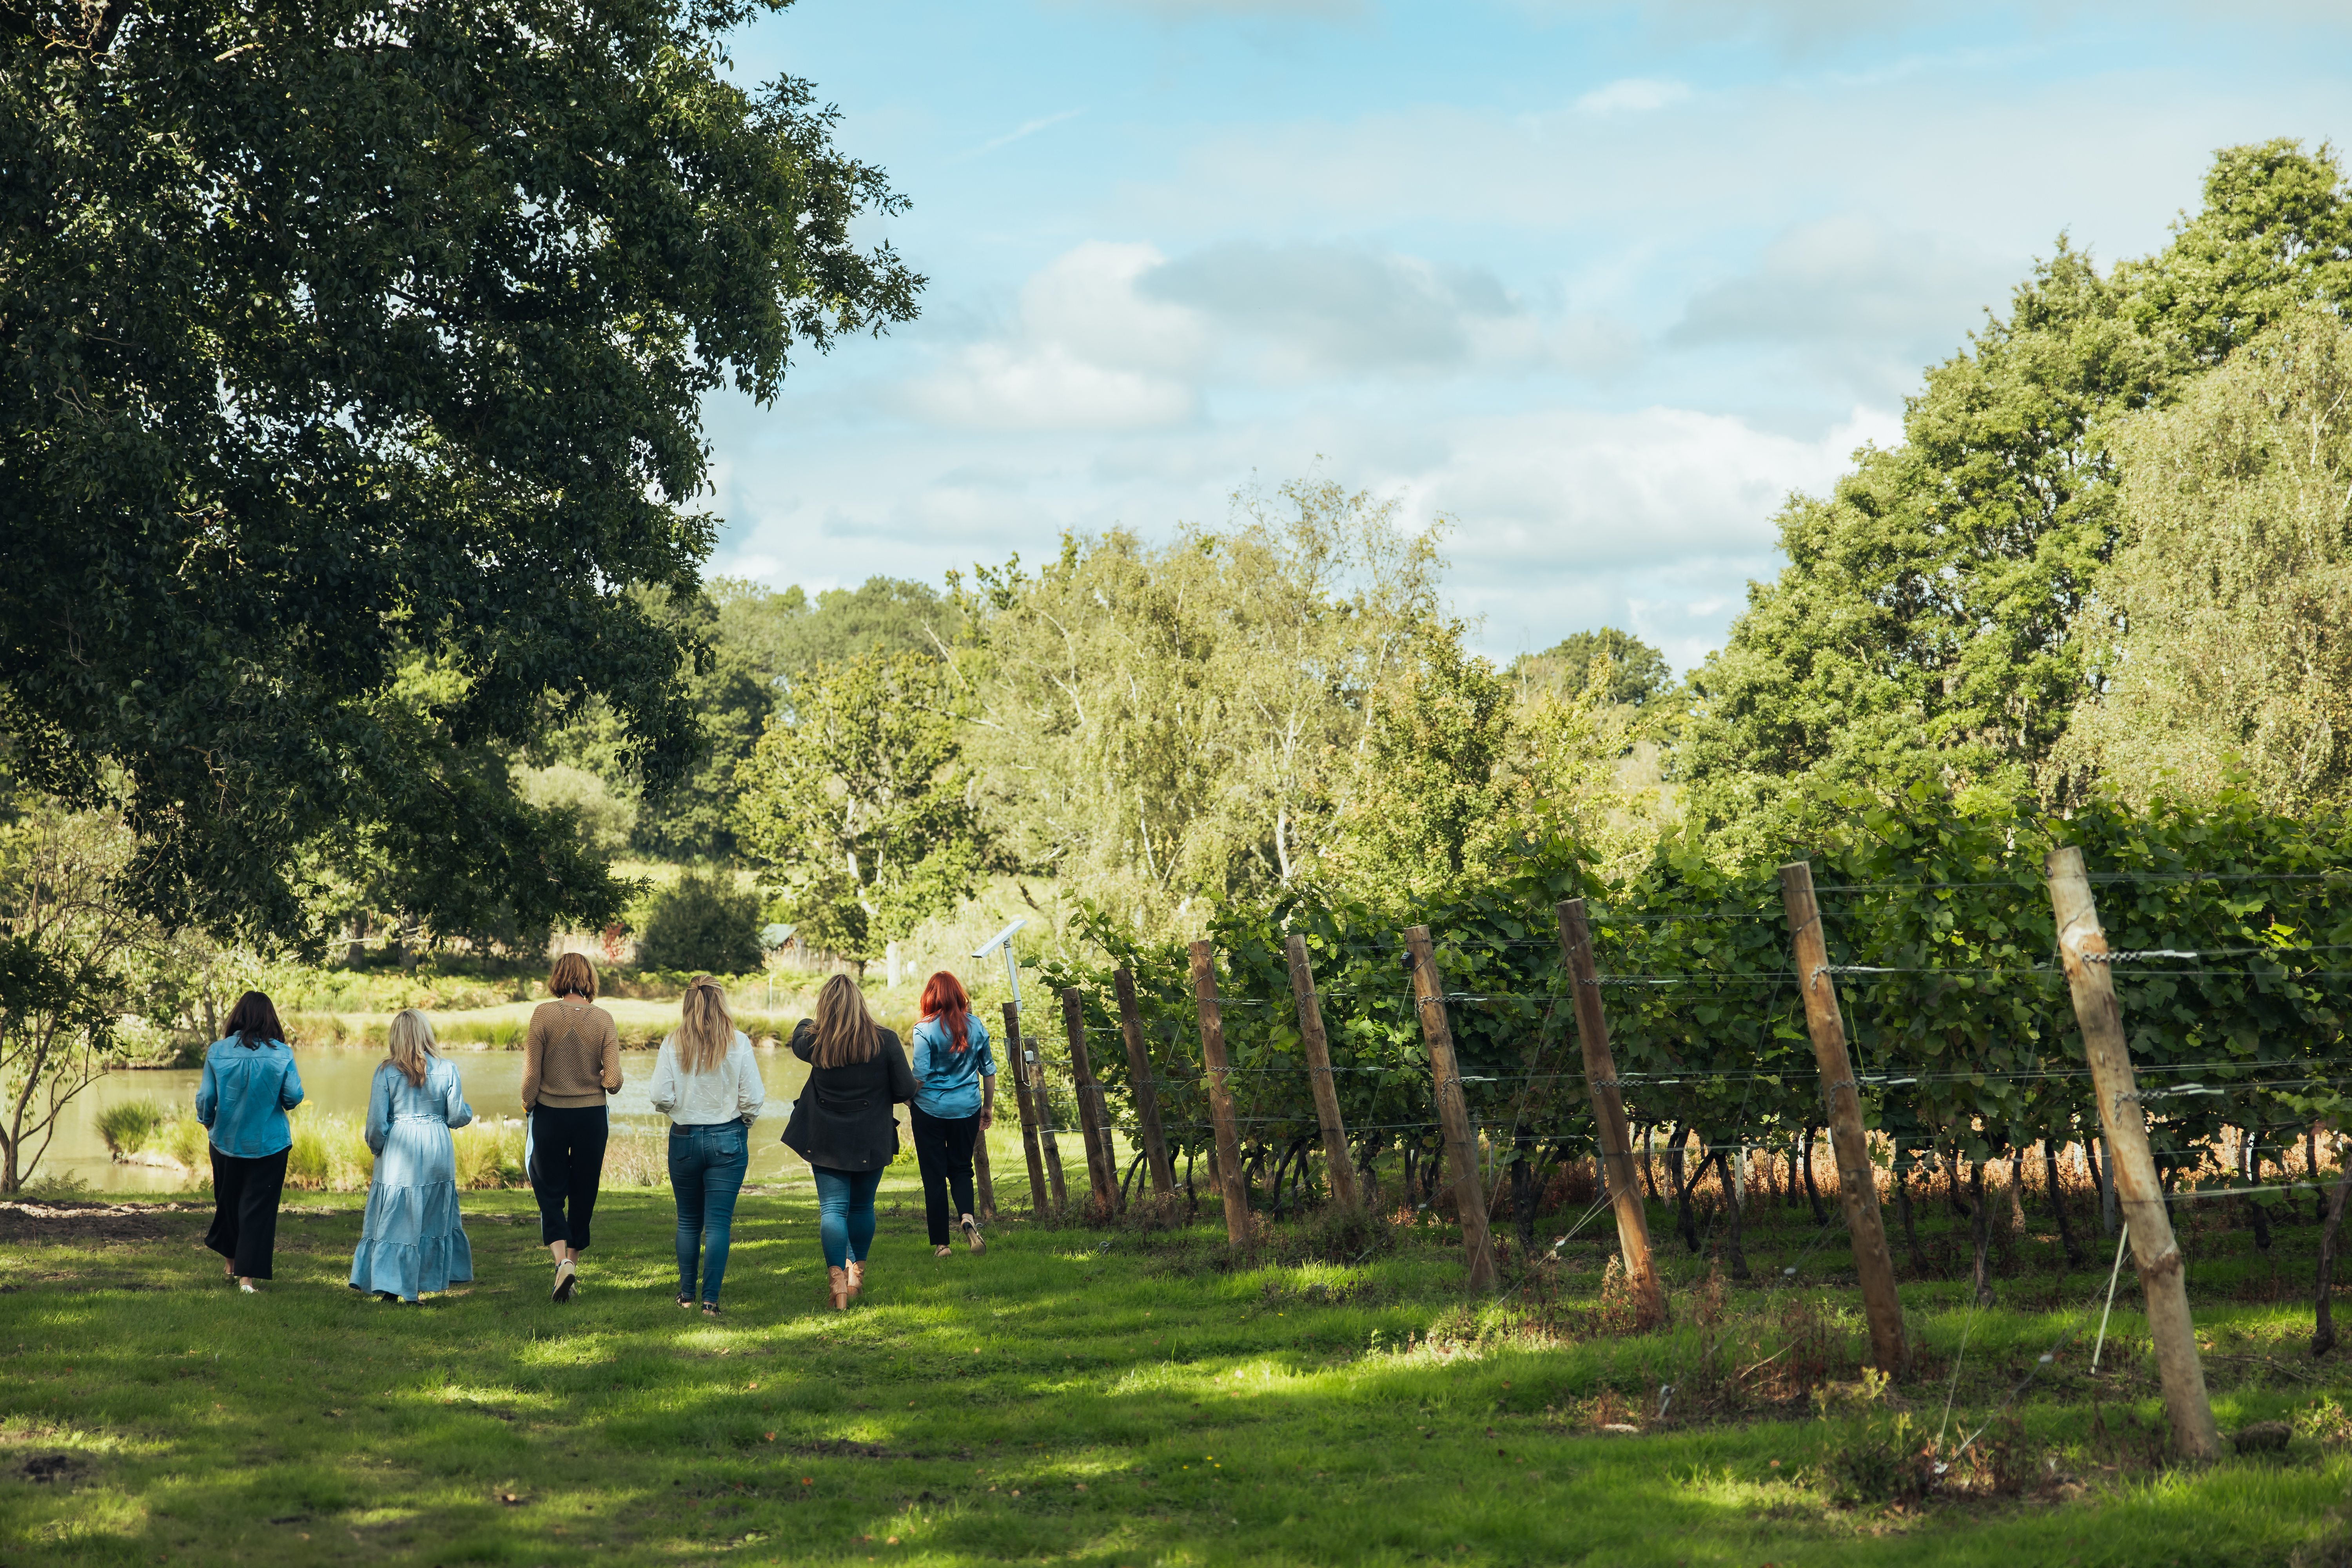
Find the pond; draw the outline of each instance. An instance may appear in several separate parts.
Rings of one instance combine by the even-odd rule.
[[[152,1166],[114,1163],[96,1126],[100,1111],[116,1102],[151,1099],[168,1109],[177,1106],[193,1107],[200,1069],[113,1071],[89,1087],[67,1108],[57,1136],[35,1176],[78,1176],[95,1191],[175,1190],[183,1184],[174,1172]],[[751,1137],[751,1181],[772,1181],[805,1167],[779,1140],[807,1068],[788,1051],[771,1047],[757,1052],[769,1098]],[[380,1049],[303,1048],[296,1056],[306,1095],[305,1109],[363,1116],[373,1071],[385,1058]],[[520,1116],[524,1053],[449,1047],[446,1053],[459,1068],[468,1102],[479,1119]],[[648,1103],[647,1088],[656,1058],[651,1051],[623,1053],[624,1085],[609,1103],[615,1131],[663,1132],[667,1123]]]

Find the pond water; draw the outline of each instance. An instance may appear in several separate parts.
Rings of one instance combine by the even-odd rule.
[[[150,1166],[114,1163],[96,1126],[100,1111],[113,1103],[146,1099],[169,1108],[194,1105],[200,1069],[113,1071],[89,1087],[68,1108],[56,1138],[35,1175],[77,1175],[96,1191],[174,1190],[183,1184],[173,1171]],[[751,1135],[751,1181],[773,1181],[805,1165],[778,1141],[808,1068],[788,1051],[771,1047],[757,1052],[769,1099]],[[380,1049],[299,1049],[296,1059],[306,1094],[304,1110],[364,1115],[373,1072],[385,1058]],[[467,1098],[478,1118],[520,1117],[523,1053],[449,1047],[447,1054],[459,1068]],[[647,1089],[656,1057],[650,1051],[623,1053],[624,1086],[609,1101],[614,1131],[663,1132],[667,1123],[648,1103]]]

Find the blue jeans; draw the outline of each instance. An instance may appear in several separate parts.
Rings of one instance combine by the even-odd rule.
[[[812,1165],[820,1207],[820,1237],[827,1267],[845,1267],[851,1259],[864,1260],[876,1230],[874,1202],[882,1171],[847,1172]]]
[[[748,1129],[740,1120],[718,1124],[672,1127],[667,1146],[667,1163],[677,1211],[676,1247],[680,1296],[694,1297],[698,1261],[701,1265],[702,1301],[716,1302],[720,1290],[728,1259],[734,1207],[748,1168]]]

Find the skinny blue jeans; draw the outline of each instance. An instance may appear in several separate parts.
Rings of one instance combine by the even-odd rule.
[[[847,1172],[812,1165],[820,1208],[820,1237],[827,1267],[845,1267],[852,1260],[865,1259],[877,1227],[874,1203],[882,1171]]]
[[[680,1296],[694,1297],[699,1262],[702,1301],[715,1303],[720,1292],[730,1251],[732,1215],[748,1166],[748,1128],[739,1120],[718,1124],[673,1126],[667,1143],[667,1163],[677,1211],[676,1247]]]

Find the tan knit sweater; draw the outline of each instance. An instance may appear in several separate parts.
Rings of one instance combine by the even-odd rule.
[[[531,1016],[525,1044],[525,1063],[520,1089],[525,1110],[539,1105],[559,1108],[600,1107],[622,1084],[617,1030],[610,1015],[589,1004],[558,999],[540,1005]]]

